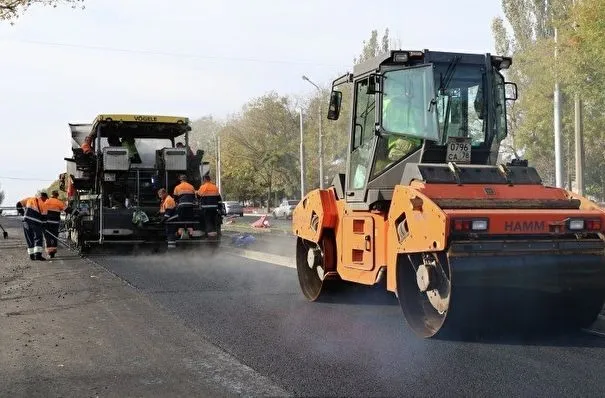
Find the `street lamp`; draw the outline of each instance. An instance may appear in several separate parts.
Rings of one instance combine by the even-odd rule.
[[[303,137],[304,139],[303,130],[303,119],[302,108],[298,108],[300,119],[300,185],[301,197],[301,201],[305,194],[304,177],[304,150]]]
[[[323,156],[323,143],[322,120],[322,115],[321,90],[319,86],[313,82],[307,77],[303,75],[301,79],[305,80],[314,86],[318,91],[320,95],[319,107],[318,111],[319,115],[319,137],[318,141],[319,151],[319,169],[320,189],[324,189],[324,179]]]

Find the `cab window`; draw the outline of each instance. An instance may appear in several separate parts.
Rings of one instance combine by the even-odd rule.
[[[375,126],[376,122],[375,107],[375,94],[367,94],[368,83],[368,79],[364,79],[356,83],[356,91],[354,113],[355,111],[355,122],[351,149],[349,181],[348,182],[348,188],[352,190],[359,190],[364,188],[367,180],[367,175],[371,165],[372,152],[375,135]]]

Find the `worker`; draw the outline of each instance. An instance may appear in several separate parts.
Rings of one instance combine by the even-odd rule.
[[[94,139],[93,135],[89,135],[85,137],[84,141],[81,146],[81,150],[82,149],[84,154],[87,155],[92,155],[93,151],[92,146]]]
[[[178,229],[177,235],[182,239],[192,236],[193,232],[192,224],[195,222],[194,217],[194,211],[193,211],[196,194],[195,188],[187,181],[187,175],[180,175],[179,178],[180,182],[174,189],[173,194],[177,204],[177,211],[179,223],[182,227]],[[185,228],[188,233],[189,234],[185,234]]]
[[[128,149],[128,151],[131,162],[136,163],[140,163],[142,162],[139,154],[136,147],[135,140],[133,137],[124,137],[121,141],[121,146],[127,149]]]
[[[50,198],[43,203],[47,214],[44,234],[46,245],[46,251],[50,258],[54,258],[57,252],[58,237],[60,224],[61,214],[66,208],[65,203],[59,199],[59,191],[53,190]]]
[[[423,118],[421,106],[413,99],[413,90],[405,86],[403,82],[394,81],[389,84],[389,93],[385,93],[383,101],[382,116],[382,125],[387,132],[399,134],[391,134],[379,144],[385,147],[386,150],[378,152],[374,174],[378,173],[393,163],[405,157],[420,148],[422,144],[422,122]]]
[[[212,182],[209,175],[204,175],[204,182],[196,192],[197,196],[200,196],[201,218],[202,218],[201,222],[206,236],[214,238],[218,235],[216,230],[217,228],[219,214],[222,214],[221,210],[222,200],[218,187]]]
[[[190,158],[194,157],[195,156],[193,152],[189,146],[186,147],[183,143],[180,142],[176,144],[176,148],[182,149],[186,148],[187,150],[187,157]]]
[[[31,260],[36,260],[45,261],[46,259],[42,256],[44,235],[43,232],[46,219],[46,211],[44,203],[48,198],[46,192],[42,192],[34,197],[29,197],[22,200],[17,203],[17,210],[19,214],[23,216],[23,227],[29,255]]]
[[[176,233],[174,223],[178,217],[176,213],[176,203],[174,199],[167,193],[166,189],[162,188],[158,190],[158,195],[161,201],[160,210],[160,214],[162,217],[162,222],[165,226],[165,230],[168,247],[169,249],[176,248],[176,244],[175,237]]]

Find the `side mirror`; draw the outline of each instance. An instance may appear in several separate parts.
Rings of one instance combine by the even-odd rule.
[[[329,108],[327,118],[330,120],[337,120],[339,117],[342,101],[342,92],[334,90],[332,90],[330,98]]]
[[[513,100],[513,101],[517,100],[518,96],[517,95],[517,87],[516,83],[510,82],[506,82],[505,85],[505,99],[508,100]]]

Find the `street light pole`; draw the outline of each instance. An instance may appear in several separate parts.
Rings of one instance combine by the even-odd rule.
[[[217,164],[216,177],[217,187],[220,193],[222,193],[221,184],[221,169],[220,148],[220,137],[217,133],[216,139],[217,145],[217,155],[216,160],[217,158]]]
[[[583,105],[579,94],[576,94],[574,99],[575,111],[575,158],[576,190],[579,195],[584,195],[584,177],[583,179],[584,162],[583,127]]]
[[[554,125],[555,165],[555,175],[556,187],[560,188],[563,187],[563,179],[561,145],[561,99],[558,78],[555,76],[554,103]],[[555,52],[555,63],[558,55],[558,31],[556,27],[554,30]]]
[[[302,79],[307,81],[315,87],[320,95],[319,100],[318,112],[319,116],[319,135],[318,139],[319,153],[319,169],[320,189],[324,189],[324,182],[323,151],[323,138],[322,121],[322,117],[321,90],[319,86],[313,82],[307,77],[303,75]]]
[[[300,124],[300,185],[301,197],[301,201],[305,194],[304,169],[304,150],[303,137],[304,139],[303,130],[303,119],[302,108],[299,108]]]
[[[575,163],[576,185],[577,194],[584,196],[584,172],[585,158],[583,138],[583,104],[582,99],[579,93],[576,93],[574,97],[575,129]],[[574,21],[573,29],[577,30],[578,25]],[[577,4],[578,0],[573,0],[573,6]]]

